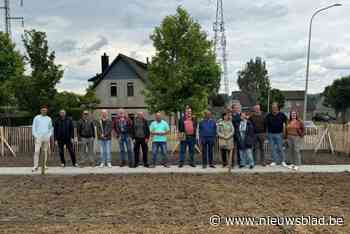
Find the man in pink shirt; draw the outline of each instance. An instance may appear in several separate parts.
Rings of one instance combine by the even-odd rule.
[[[178,125],[180,145],[180,155],[179,166],[180,168],[184,166],[185,157],[187,146],[188,148],[189,153],[190,161],[189,159],[190,164],[188,164],[192,167],[195,167],[194,158],[194,152],[196,140],[197,125],[197,121],[192,117],[192,111],[190,108],[186,108],[186,110],[185,114],[179,121]]]

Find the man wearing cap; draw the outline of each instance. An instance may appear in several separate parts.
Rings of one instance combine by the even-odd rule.
[[[64,156],[64,147],[65,145],[70,155],[73,167],[77,167],[76,158],[75,153],[73,149],[74,135],[74,130],[73,123],[71,119],[66,117],[66,113],[64,109],[59,112],[59,117],[54,126],[54,133],[55,143],[57,143],[59,148],[59,153],[61,162],[61,166],[64,167],[66,166],[66,162]]]
[[[84,150],[83,152],[83,156],[79,163],[80,164],[82,165],[84,163],[88,160],[88,161],[91,166],[95,166],[94,146],[95,132],[95,126],[93,120],[90,119],[90,115],[88,111],[84,111],[82,117],[79,121],[78,123],[77,130],[78,138],[81,143]]]
[[[38,171],[39,159],[40,152],[41,148],[43,150],[45,159],[44,160],[44,161],[46,165],[47,158],[50,139],[53,133],[52,119],[48,116],[47,115],[48,110],[47,106],[42,106],[40,110],[41,113],[34,118],[32,126],[32,135],[34,136],[35,142],[34,164],[33,172]]]

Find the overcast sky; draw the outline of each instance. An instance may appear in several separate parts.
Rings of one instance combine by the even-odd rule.
[[[11,0],[12,16],[25,16],[25,29],[35,29],[47,32],[50,46],[57,52],[57,62],[63,65],[65,70],[64,78],[59,85],[59,89],[83,93],[88,84],[87,79],[101,71],[100,56],[105,52],[109,54],[112,61],[119,52],[143,61],[155,54],[149,37],[154,27],[160,24],[161,20],[167,15],[174,14],[177,6],[183,5],[208,33],[209,37],[213,38],[212,27],[215,16],[215,0],[130,0],[126,1],[118,0],[60,0],[52,1],[46,0],[24,1],[24,8],[19,7],[19,0]],[[266,60],[273,87],[284,89],[304,89],[308,22],[313,12],[318,8],[332,4],[337,2],[328,0],[224,0],[224,6],[228,45],[230,82],[230,90],[236,90],[237,71],[241,69],[249,59],[259,56]],[[310,92],[320,92],[336,78],[350,74],[350,43],[350,15],[350,2],[339,0],[344,6],[330,9],[320,14],[315,18],[313,30],[311,58]],[[20,36],[23,31],[19,24],[13,23],[13,35],[16,43],[21,46]]]

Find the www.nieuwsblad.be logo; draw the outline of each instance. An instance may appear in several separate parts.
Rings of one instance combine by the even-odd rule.
[[[287,216],[283,217],[273,216],[260,217],[242,216],[226,216],[214,215],[209,218],[209,223],[211,226],[228,225],[226,226],[237,225],[245,225],[249,226],[258,225],[275,225],[284,226],[305,225],[303,226],[310,225],[327,225],[329,226],[344,225],[344,217],[326,216],[317,217],[313,216]]]

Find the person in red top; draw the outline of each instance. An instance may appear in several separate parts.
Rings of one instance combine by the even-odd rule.
[[[179,121],[178,125],[179,135],[178,135],[180,142],[180,155],[179,166],[180,168],[184,166],[185,157],[186,151],[187,146],[188,148],[190,160],[190,165],[191,167],[195,167],[194,158],[194,154],[196,139],[197,125],[197,121],[192,116],[192,111],[191,109],[187,107],[185,113],[184,117],[182,117]]]
[[[298,166],[302,165],[301,164],[301,154],[300,152],[304,135],[305,135],[305,130],[303,122],[299,120],[298,113],[295,111],[291,111],[289,121],[287,126],[286,135],[288,140],[288,144],[290,148],[290,152],[292,153],[293,164],[291,165],[291,169],[298,170]]]

